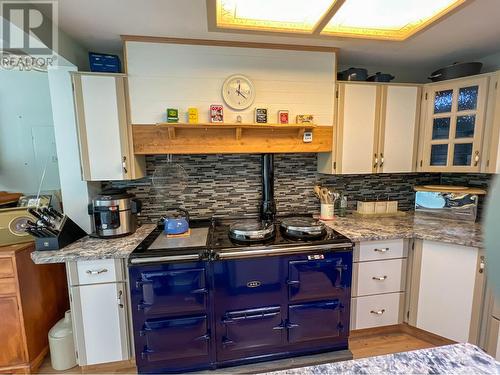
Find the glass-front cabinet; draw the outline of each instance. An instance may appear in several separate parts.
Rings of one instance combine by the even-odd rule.
[[[426,110],[424,124],[424,134],[423,155],[421,163],[421,170],[428,171],[473,172],[480,171],[480,167],[486,98],[488,93],[488,77],[454,80],[437,84],[430,85],[426,88],[425,95]]]

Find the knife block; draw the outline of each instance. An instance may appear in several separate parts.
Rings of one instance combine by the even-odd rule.
[[[67,216],[65,214],[62,220],[62,224],[60,225],[59,232],[57,236],[35,238],[35,249],[38,251],[59,250],[81,238],[88,234]]]

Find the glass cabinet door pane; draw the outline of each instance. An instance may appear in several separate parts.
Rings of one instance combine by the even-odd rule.
[[[440,139],[448,139],[449,137],[450,123],[450,119],[451,118],[448,117],[444,118],[434,118],[433,123],[432,138],[433,140]]]
[[[473,144],[471,143],[466,143],[464,144],[455,144],[454,148],[453,157],[453,165],[458,166],[467,166],[471,165],[472,153]]]
[[[434,113],[440,113],[451,112],[453,95],[453,90],[446,90],[444,91],[438,91],[435,93],[434,106]]]
[[[458,104],[458,111],[471,110],[475,110],[477,107],[478,90],[478,86],[470,86],[472,87],[467,87],[459,89]]]
[[[447,144],[440,144],[438,145],[432,145],[431,148],[430,165],[437,166],[447,166],[448,146]]]
[[[469,115],[465,116],[457,116],[457,120],[455,138],[470,138],[474,137],[475,123],[475,115]]]

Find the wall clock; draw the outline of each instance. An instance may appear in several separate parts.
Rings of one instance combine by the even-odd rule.
[[[224,82],[222,89],[222,94],[223,98],[227,105],[233,109],[238,110],[242,110],[247,108],[253,104],[255,97],[255,91],[254,86],[251,80],[247,77],[243,75],[239,74],[235,74],[228,77]]]

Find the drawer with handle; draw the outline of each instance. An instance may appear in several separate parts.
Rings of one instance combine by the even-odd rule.
[[[4,258],[0,258],[0,278],[9,277],[13,277],[14,275],[14,267],[12,261],[10,257],[6,257]]]
[[[69,262],[68,267],[68,272],[71,286],[102,283],[125,281],[122,260],[118,259],[100,259],[98,260],[81,261],[73,262]]]
[[[393,325],[398,324],[402,322],[404,295],[404,293],[391,293],[387,294],[359,297],[352,298],[351,311],[351,328],[352,330]]]
[[[352,297],[369,295],[404,291],[405,281],[406,259],[393,259],[376,262],[353,263],[353,280]]]
[[[0,296],[11,295],[15,295],[17,290],[17,284],[15,278],[0,278]]]
[[[389,259],[400,258],[406,257],[406,253],[404,247],[404,239],[397,239],[395,240],[373,241],[363,241],[355,245],[353,257],[353,262],[358,262]]]

